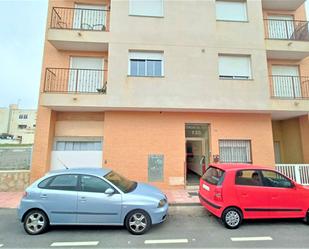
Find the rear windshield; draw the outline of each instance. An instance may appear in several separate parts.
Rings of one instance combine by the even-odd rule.
[[[224,179],[224,171],[220,169],[213,167],[209,167],[206,171],[204,175],[202,177],[203,180],[213,185],[221,185]]]

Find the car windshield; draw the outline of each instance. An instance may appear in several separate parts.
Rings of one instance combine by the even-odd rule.
[[[110,172],[104,176],[106,179],[112,183],[122,191],[125,193],[127,193],[131,192],[136,188],[137,184],[136,182],[132,181],[129,180],[125,178],[113,171]]]

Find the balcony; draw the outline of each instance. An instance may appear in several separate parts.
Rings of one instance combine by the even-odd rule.
[[[62,7],[53,7],[52,9],[50,25],[47,34],[47,38],[58,50],[93,51],[108,51],[109,33],[109,20],[110,12],[103,5],[101,9],[70,8]]]
[[[107,86],[106,78],[107,78],[107,70],[84,69],[62,68],[47,68],[46,70],[45,77],[44,92],[49,93],[82,94],[86,94],[90,93],[95,94],[106,94]]]
[[[288,20],[272,19],[264,19],[265,34],[266,40],[265,39],[267,53],[267,57],[273,59],[282,59],[301,60],[308,56],[309,56],[309,22],[307,21]]]
[[[273,98],[286,99],[309,99],[309,77],[307,76],[291,76],[275,75],[271,75],[270,78],[271,97]]]
[[[305,1],[306,0],[262,0],[262,5],[263,9],[270,10],[279,10],[290,11],[294,11],[300,7]]]

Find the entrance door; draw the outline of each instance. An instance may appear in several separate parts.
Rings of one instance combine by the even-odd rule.
[[[301,97],[301,84],[299,74],[298,66],[273,65],[275,66],[272,66],[273,84],[274,90],[274,96],[279,97],[286,97],[290,98]]]
[[[192,139],[187,139],[186,144],[186,152],[187,152],[186,156],[187,170],[190,170],[200,176],[202,176],[203,172],[202,166],[205,162],[205,139],[199,138],[190,138]]]
[[[68,89],[69,92],[97,92],[97,88],[98,89],[102,88],[103,84],[103,65],[104,63],[103,58],[79,57],[71,57]]]
[[[290,39],[293,35],[294,31],[294,27],[293,16],[287,15],[275,15],[271,16],[268,16],[268,34],[270,39]]]

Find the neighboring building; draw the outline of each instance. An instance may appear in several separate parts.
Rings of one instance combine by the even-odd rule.
[[[10,105],[9,108],[0,108],[0,133],[1,139],[0,143],[11,143],[30,144],[34,144],[34,136],[36,125],[36,110],[24,109],[19,109],[17,105]]]
[[[207,164],[214,161],[251,163],[273,166],[277,163],[299,164],[309,162],[309,36],[304,5],[304,0],[269,0],[243,1],[213,0],[209,1],[191,0],[180,1],[164,0],[130,0],[126,1],[106,0],[50,0],[49,5],[42,78],[40,92],[37,127],[32,164],[31,180],[37,179],[49,170],[59,168],[63,164],[72,167],[86,166],[111,168],[134,180],[150,182],[162,188],[181,188],[202,173]]]

